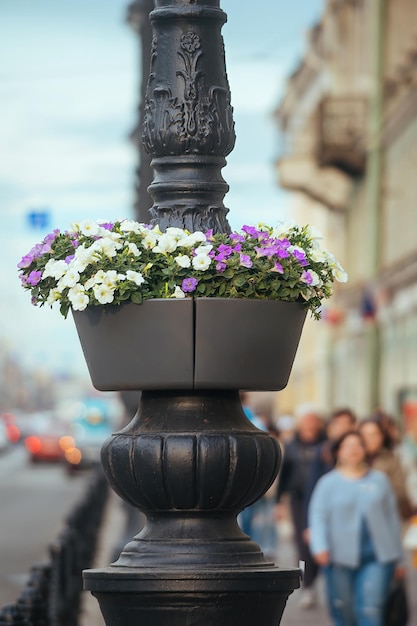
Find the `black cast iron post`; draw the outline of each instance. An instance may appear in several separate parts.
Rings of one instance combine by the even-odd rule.
[[[146,93],[143,138],[145,150],[152,156],[151,165],[156,173],[149,189],[154,202],[151,212],[153,223],[159,223],[163,230],[170,225],[185,228],[191,231],[211,229],[225,233],[230,230],[226,217],[227,210],[222,202],[228,188],[220,173],[226,162],[225,157],[233,149],[235,140],[230,93],[225,66],[224,47],[220,29],[226,20],[226,15],[219,7],[219,0],[156,0],[156,8],[151,14],[153,33],[150,74]]]
[[[108,568],[84,571],[84,586],[98,598],[107,626],[252,626],[257,623],[267,626],[278,625],[288,596],[299,584],[299,569],[282,570],[266,559],[258,546],[240,530],[236,520],[238,513],[265,493],[277,475],[282,457],[276,440],[253,426],[243,413],[238,390],[143,390],[137,414],[129,425],[111,437],[103,446],[102,461],[107,478],[114,490],[127,501],[145,513],[146,520],[144,529],[128,542],[117,561]],[[168,226],[224,232],[229,231],[223,199],[228,187],[220,174],[226,157],[233,147],[235,139],[221,28],[226,19],[218,0],[157,0],[150,16],[153,27],[152,58],[146,98],[143,139],[155,173],[150,189],[154,204],[151,210],[154,222],[163,230]]]

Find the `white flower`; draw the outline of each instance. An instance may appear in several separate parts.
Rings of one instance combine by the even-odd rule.
[[[348,278],[348,274],[346,272],[339,263],[337,263],[335,268],[332,269],[332,273],[334,277],[338,282],[343,283],[347,282]]]
[[[80,277],[80,274],[75,269],[71,268],[69,268],[66,274],[59,280],[58,284],[58,288],[60,289],[68,287],[70,288],[75,286],[79,281]]]
[[[196,249],[196,254],[204,254],[208,255],[209,253],[213,248],[214,247],[210,244],[206,244],[208,245],[199,245]]]
[[[321,232],[314,226],[308,225],[307,228],[307,233],[310,239],[313,240],[323,239],[323,236]]]
[[[68,268],[67,263],[63,260],[58,260],[50,259],[46,264],[44,270],[42,274],[42,280],[48,277],[51,277],[58,280],[67,272]]]
[[[178,242],[188,237],[189,233],[188,233],[182,229],[174,227],[169,227],[166,229],[166,233],[170,236],[175,238]]]
[[[150,250],[154,248],[157,244],[158,238],[158,234],[153,231],[146,231],[146,232],[142,240],[142,245],[146,250]]]
[[[51,307],[53,303],[60,299],[61,294],[59,290],[55,289],[51,289],[48,296],[47,301],[47,305],[48,303]]]
[[[179,255],[174,259],[179,266],[183,268],[187,268],[191,266],[191,259],[186,255]]]
[[[117,254],[117,250],[121,248],[123,245],[109,238],[102,238],[97,240],[92,244],[91,248],[93,248],[95,252],[101,253],[110,258],[114,258]]]
[[[95,275],[91,277],[84,283],[84,288],[87,292],[88,291],[94,287],[94,285],[101,281],[97,281],[96,279],[96,275]]]
[[[177,239],[169,234],[165,233],[159,239],[157,245],[153,247],[153,253],[160,253],[164,254],[174,252],[177,247]]]
[[[324,251],[318,247],[317,248],[313,248],[313,250],[309,251],[308,256],[313,262],[318,262],[322,263],[326,262],[326,255]]]
[[[68,295],[68,299],[69,299],[74,310],[84,310],[87,306],[89,302],[89,298],[81,285],[77,284],[69,290]]]
[[[73,223],[72,226],[75,232],[79,232],[84,235],[93,237],[99,235],[103,229],[97,221],[91,220],[85,220],[79,223]]]
[[[139,233],[143,232],[147,229],[141,224],[137,222],[130,220],[125,219],[121,221],[120,225],[120,229],[125,232],[130,232]]]
[[[90,283],[91,280],[92,282],[92,286],[95,284],[101,283],[105,280],[106,274],[104,270],[100,269],[86,282]]]
[[[294,221],[290,220],[289,220],[285,222],[278,222],[277,226],[272,229],[272,236],[275,238],[279,239],[289,235],[296,225]]]
[[[126,242],[125,245],[128,249],[130,253],[137,257],[138,257],[141,255],[141,251],[140,251],[135,243],[131,242]]]
[[[192,260],[192,264],[194,268],[195,269],[203,271],[208,269],[211,263],[211,259],[208,255],[204,254],[197,254]]]
[[[185,294],[179,286],[177,286],[176,285],[174,293],[169,297],[180,299],[185,298]]]
[[[206,242],[207,240],[205,234],[200,231],[196,231],[196,232],[190,234],[183,238],[179,243],[182,247],[189,247],[189,248],[193,247],[198,243]]]
[[[114,289],[102,283],[99,284],[94,285],[93,289],[94,295],[97,300],[100,304],[108,304],[114,301]]]
[[[131,270],[126,271],[126,277],[129,281],[133,282],[137,285],[139,286],[145,282],[143,275],[139,272]]]
[[[108,287],[114,290],[116,286],[120,279],[124,280],[125,276],[121,274],[119,274],[114,270],[110,270],[108,271],[103,273],[101,284]]]

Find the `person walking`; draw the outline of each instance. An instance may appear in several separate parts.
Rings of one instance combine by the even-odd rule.
[[[347,407],[335,409],[332,413],[326,423],[326,433],[327,437],[318,447],[314,458],[311,465],[305,496],[305,526],[308,540],[308,509],[312,493],[316,484],[321,477],[334,468],[334,457],[332,448],[335,442],[344,434],[352,431],[356,429],[357,419],[355,413]]]
[[[310,552],[308,544],[304,535],[305,525],[305,497],[312,463],[318,448],[325,438],[322,418],[317,409],[309,405],[302,405],[296,415],[296,429],[293,438],[283,446],[283,461],[277,484],[275,515],[278,521],[285,519],[287,508],[284,502],[284,496],[288,496],[290,516],[294,532],[294,539],[296,546],[299,560],[304,563],[304,571],[300,607],[306,609],[314,607],[316,603],[316,595],[314,585],[318,572],[318,568]]]
[[[358,426],[358,430],[361,434],[363,438],[367,455],[367,460],[372,467],[385,473],[389,480],[395,494],[398,508],[402,520],[408,521],[413,513],[413,507],[407,489],[407,484],[406,477],[398,457],[393,450],[390,438],[379,420],[371,417],[361,421]]]
[[[401,542],[401,530],[395,495],[385,474],[368,466],[364,440],[359,432],[347,432],[334,445],[336,467],[319,480],[313,492],[309,509],[310,547],[315,560],[322,569],[327,581],[327,595],[329,611],[335,626],[383,626],[385,604],[394,572],[399,578],[405,575]]]

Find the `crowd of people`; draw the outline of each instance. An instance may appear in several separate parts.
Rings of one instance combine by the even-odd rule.
[[[403,547],[404,533],[413,516],[417,515],[417,432],[402,433],[396,421],[379,411],[361,420],[348,408],[340,408],[326,418],[311,405],[302,405],[294,416],[282,416],[275,422],[255,414],[247,405],[245,410],[249,420],[279,439],[283,452],[282,466],[277,480],[267,494],[242,512],[239,519],[242,529],[258,543],[268,557],[276,554],[278,542],[277,522],[289,517],[297,555],[304,568],[300,605],[304,610],[314,607],[317,601],[317,577],[323,577],[329,614],[334,626],[386,626],[389,592],[396,586],[401,589],[404,604],[406,600],[404,580],[407,575],[407,559]]]

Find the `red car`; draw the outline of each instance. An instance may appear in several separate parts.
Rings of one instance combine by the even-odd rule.
[[[64,457],[64,451],[67,444],[67,432],[65,428],[58,419],[46,414],[35,414],[31,417],[32,427],[32,432],[25,437],[24,442],[26,448],[29,454],[31,462],[46,461],[61,461]]]

